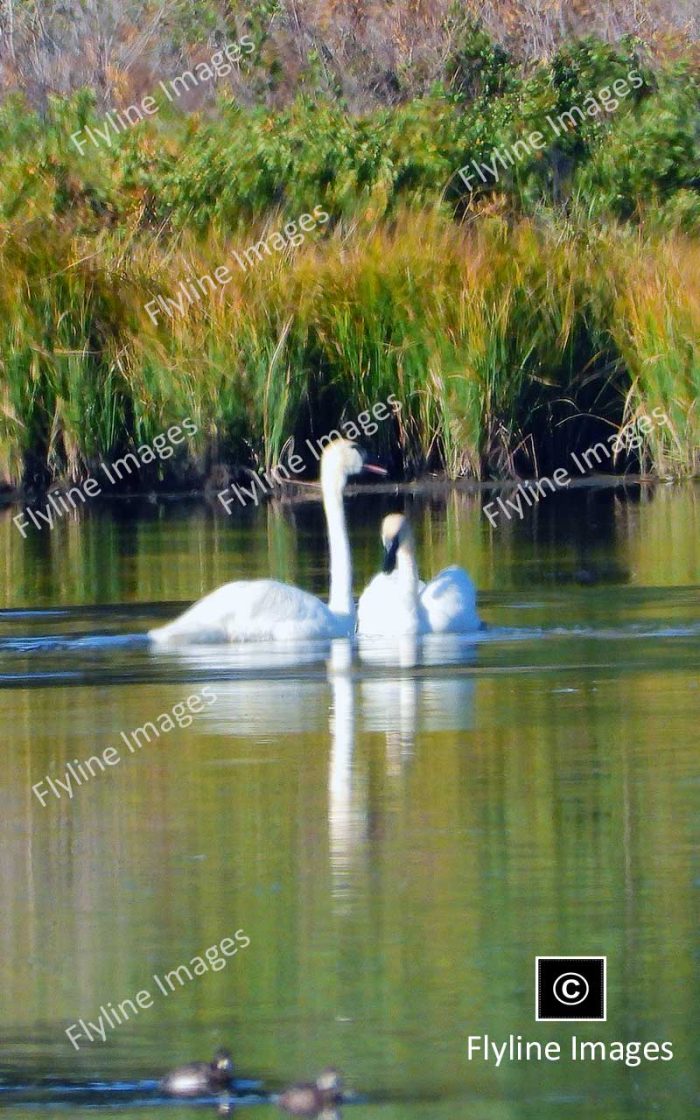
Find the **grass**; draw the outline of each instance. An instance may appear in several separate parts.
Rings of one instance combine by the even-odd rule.
[[[661,408],[670,422],[648,433],[638,455],[618,464],[664,475],[690,475],[698,471],[698,234],[700,230],[696,121],[700,84],[690,60],[647,70],[630,44],[613,48],[592,40],[564,45],[549,62],[526,73],[478,39],[483,65],[473,93],[473,43],[458,65],[460,80],[401,105],[353,117],[342,104],[302,96],[274,113],[221,101],[214,116],[184,116],[172,107],[82,157],[69,141],[74,130],[99,121],[88,93],[53,102],[42,117],[10,98],[0,108],[0,478],[14,486],[44,487],[54,480],[80,477],[191,416],[200,432],[179,456],[141,472],[141,484],[201,480],[216,462],[270,468],[289,439],[315,438],[394,393],[402,402],[402,413],[373,436],[375,447],[408,474],[431,468],[474,477],[545,473],[630,419]],[[469,193],[454,173],[461,163],[507,145],[635,66],[645,79],[605,121],[596,116],[532,154],[487,191],[480,183]],[[320,205],[331,217],[299,247],[272,254],[243,274],[232,257]],[[213,272],[226,263],[233,278],[223,289],[154,326],[144,306],[158,296],[174,297],[180,280]]]
[[[98,462],[150,439],[187,415],[201,430],[177,468],[180,480],[202,475],[218,459],[268,467],[276,462],[288,437],[315,438],[394,392],[403,405],[400,422],[382,425],[371,442],[385,454],[400,449],[401,465],[410,472],[440,466],[451,476],[533,471],[595,441],[597,420],[619,425],[661,407],[671,423],[650,433],[639,457],[645,469],[667,475],[691,474],[698,468],[700,370],[694,346],[700,317],[699,246],[680,235],[646,238],[636,229],[588,229],[523,219],[512,225],[497,217],[465,227],[434,211],[400,213],[392,224],[379,223],[347,235],[339,225],[331,236],[310,235],[299,250],[265,259],[245,274],[239,270],[221,291],[154,327],[143,307],[156,293],[173,294],[180,277],[210,272],[252,241],[212,233],[204,242],[184,232],[175,244],[103,232],[91,253],[82,238],[66,236],[49,241],[41,228],[25,229],[23,239],[7,234],[0,248],[0,336],[5,357],[0,410],[0,471],[16,484],[31,470],[38,477],[82,476]]]

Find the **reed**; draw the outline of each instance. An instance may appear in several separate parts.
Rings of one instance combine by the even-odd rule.
[[[645,469],[666,475],[697,471],[699,371],[694,343],[698,329],[698,246],[682,236],[645,238],[636,231],[589,229],[522,219],[515,225],[497,217],[461,227],[435,209],[399,214],[393,224],[375,223],[349,233],[339,224],[331,235],[310,233],[303,247],[264,259],[246,273],[233,269],[230,284],[154,327],[144,307],[157,293],[172,295],[182,277],[209,274],[252,241],[212,232],[204,241],[187,232],[161,242],[105,232],[91,240],[67,234],[49,239],[41,225],[5,236],[0,247],[0,302],[3,363],[0,447],[2,474],[15,483],[86,474],[98,461],[138,445],[188,415],[200,431],[175,475],[182,480],[203,475],[218,460],[270,467],[289,438],[314,438],[394,392],[403,405],[400,421],[380,427],[372,442],[386,454],[398,446],[404,469],[444,468],[450,477],[542,468],[531,450],[546,448],[559,402],[573,401],[572,415],[596,402],[600,421],[618,425],[662,407],[672,423],[650,434],[640,458]],[[279,227],[272,214],[259,236]],[[153,464],[154,481],[164,466]]]
[[[625,399],[625,420],[629,422],[656,409],[668,416],[668,424],[656,426],[646,439],[641,460],[650,472],[667,476],[685,476],[700,473],[700,359],[697,342],[700,331],[700,248],[696,242],[676,240],[657,245],[653,260],[640,245],[634,246],[634,257],[627,262],[635,269],[628,278],[618,276],[615,310],[611,328],[628,376],[629,384]]]

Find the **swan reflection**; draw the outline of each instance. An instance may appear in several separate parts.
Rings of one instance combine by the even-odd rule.
[[[354,681],[350,672],[352,662],[345,643],[333,643],[329,679],[332,695],[328,794],[329,852],[334,900],[341,910],[346,904],[356,861],[370,834],[370,802],[368,766],[355,759],[356,702],[361,732],[384,733],[387,778],[398,780],[415,752],[417,735],[442,730],[467,730],[473,726],[474,680],[463,672],[464,664],[476,658],[473,644],[455,635],[438,635],[420,639],[413,635],[382,642],[359,639],[360,661],[371,664],[380,672],[359,674]],[[461,667],[447,671],[457,661]]]
[[[356,648],[351,639],[339,639],[314,647],[255,646],[244,649],[233,646],[189,647],[172,651],[167,655],[212,684],[218,701],[196,718],[210,734],[250,738],[258,747],[272,737],[307,735],[313,740],[329,738],[327,793],[328,849],[334,903],[341,913],[350,906],[353,877],[369,839],[372,815],[371,752],[356,753],[356,735],[384,735],[385,774],[390,783],[401,779],[417,748],[417,739],[434,732],[470,730],[474,725],[474,677],[464,669],[475,662],[478,648],[471,639],[456,635],[433,635],[390,640],[360,639]],[[254,761],[273,761],[257,750]]]

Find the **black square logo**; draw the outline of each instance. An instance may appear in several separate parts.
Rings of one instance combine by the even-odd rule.
[[[536,957],[536,1021],[606,1021],[606,957]]]

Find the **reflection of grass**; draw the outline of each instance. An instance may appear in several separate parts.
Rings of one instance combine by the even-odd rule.
[[[100,457],[120,453],[133,441],[142,443],[187,415],[201,428],[192,456],[246,457],[269,467],[289,436],[317,435],[395,391],[403,405],[399,426],[383,425],[375,440],[387,449],[398,438],[407,464],[443,463],[450,475],[507,469],[523,439],[544,440],[554,404],[563,399],[593,402],[593,410],[616,423],[661,407],[672,422],[649,433],[643,461],[651,469],[679,474],[692,472],[700,436],[697,406],[700,372],[693,348],[700,308],[697,246],[681,238],[644,239],[635,231],[586,229],[489,219],[465,230],[436,213],[400,214],[394,224],[364,227],[347,240],[340,229],[323,239],[313,233],[293,258],[277,255],[244,274],[233,265],[230,285],[154,328],[143,306],[157,292],[172,295],[182,277],[214,272],[245,240],[213,233],[202,243],[183,233],[174,247],[107,232],[88,240],[60,231],[50,238],[40,223],[3,239],[0,295],[4,362],[0,446],[3,473],[16,480],[25,472],[80,475]]]

